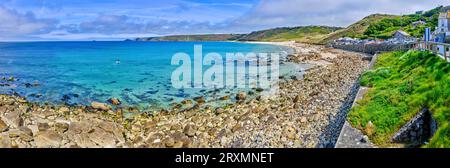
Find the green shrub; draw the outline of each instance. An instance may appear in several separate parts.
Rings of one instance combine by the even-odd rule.
[[[408,33],[414,37],[422,37],[424,33],[425,27],[430,27],[434,30],[437,25],[438,20],[439,12],[442,7],[439,7],[432,10],[428,11],[423,14],[419,14],[405,15],[394,18],[386,18],[370,24],[370,25],[364,33],[365,38],[376,39],[387,39],[392,37],[394,32],[398,30],[402,30]],[[424,21],[427,23],[424,25],[413,26],[412,23],[417,21]]]
[[[450,120],[450,63],[447,62],[429,52],[411,51],[407,52],[393,52],[380,55],[375,66],[376,70],[371,70],[364,73],[361,78],[361,85],[371,87],[362,100],[358,101],[359,106],[355,106],[350,112],[348,116],[348,121],[355,127],[360,129],[368,135],[373,142],[381,146],[389,146],[391,137],[405,124],[421,110],[426,107],[431,110],[439,125],[439,130],[425,147],[450,147],[449,130],[448,124]]]

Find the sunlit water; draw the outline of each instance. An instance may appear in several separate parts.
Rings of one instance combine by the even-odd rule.
[[[194,45],[199,44],[203,45],[203,53],[216,52],[224,56],[229,52],[235,53],[240,52],[244,53],[253,52],[279,53],[292,52],[289,48],[271,45],[227,42],[31,42],[29,43],[0,43],[0,77],[5,77],[0,83],[0,94],[17,94],[24,97],[33,102],[65,103],[70,104],[88,104],[93,101],[105,102],[112,97],[119,98],[124,105],[137,106],[142,109],[156,107],[166,107],[171,103],[199,96],[205,96],[208,101],[220,96],[237,92],[239,89],[228,88],[217,90],[209,88],[197,89],[176,89],[171,86],[171,75],[177,66],[171,65],[172,56],[179,52],[186,52],[193,58]],[[299,71],[300,66],[289,64],[282,64],[280,69],[281,73],[290,73]],[[16,81],[7,81],[10,76],[14,77]],[[35,82],[39,85],[34,86]],[[251,89],[242,89],[248,91]]]

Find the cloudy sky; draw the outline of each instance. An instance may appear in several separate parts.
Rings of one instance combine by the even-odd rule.
[[[212,33],[245,33],[256,30],[285,26],[317,25],[340,26],[346,26],[368,15],[375,13],[406,14],[421,10],[428,10],[440,5],[450,5],[450,0],[0,0],[0,41],[61,40],[106,40],[166,35]]]

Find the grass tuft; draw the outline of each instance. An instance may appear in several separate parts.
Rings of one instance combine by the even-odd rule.
[[[379,56],[374,70],[366,71],[361,78],[361,85],[371,87],[363,99],[358,102],[359,106],[353,107],[348,116],[348,121],[355,127],[365,132],[374,143],[380,146],[388,146],[392,145],[390,141],[392,136],[405,124],[421,110],[426,107],[430,109],[439,126],[437,133],[433,136],[428,144],[424,146],[430,148],[441,147],[450,148],[450,130],[449,126],[450,118],[450,64],[430,52],[414,51],[407,52],[396,52],[386,53]]]

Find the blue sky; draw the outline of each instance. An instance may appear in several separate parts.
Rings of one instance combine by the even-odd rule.
[[[370,14],[377,13],[402,14],[434,8],[439,5],[450,5],[450,0],[436,0],[430,1],[420,0],[320,0],[179,0],[0,0],[0,41],[45,40],[90,40],[94,39],[101,40],[181,34],[226,33],[244,33],[261,29],[285,26],[317,25],[346,26]]]

